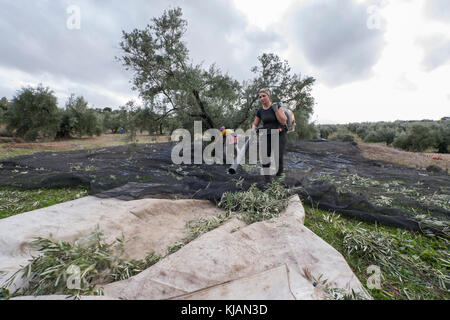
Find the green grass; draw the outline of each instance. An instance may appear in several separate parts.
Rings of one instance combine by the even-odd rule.
[[[0,190],[0,219],[41,208],[68,201],[80,198],[88,195],[88,188],[84,187],[70,188],[25,190],[21,190],[2,187]]]
[[[331,245],[342,254],[356,275],[374,299],[386,300],[421,299],[449,299],[450,295],[448,289],[450,282],[449,272],[450,264],[449,243],[448,239],[436,236],[432,237],[413,232],[378,225],[378,226],[343,218],[337,214],[322,211],[305,205],[306,216],[305,225],[316,234]],[[380,267],[381,273],[381,289],[368,289],[367,280],[373,275],[367,272],[367,268],[372,265]]]

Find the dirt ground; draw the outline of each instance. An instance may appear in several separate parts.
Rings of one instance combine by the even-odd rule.
[[[386,146],[385,144],[379,143],[370,144],[366,143],[358,143],[358,145],[362,151],[362,155],[368,159],[379,160],[396,163],[414,168],[425,169],[431,165],[437,166],[448,172],[450,168],[450,154],[428,153],[422,153],[410,152],[401,150]]]
[[[100,136],[66,139],[48,142],[43,142],[27,143],[20,139],[5,137],[0,137],[0,150],[3,150],[0,155],[0,159],[5,159],[12,156],[31,154],[36,152],[55,151],[81,150],[123,145],[129,143],[125,134],[105,134]],[[450,154],[428,153],[409,152],[390,147],[383,143],[363,143],[361,139],[357,139],[357,143],[362,152],[363,156],[368,159],[379,160],[404,165],[412,168],[425,169],[431,165],[439,167],[448,173],[450,169]],[[170,141],[170,136],[150,136],[146,134],[137,134],[137,144],[160,142],[166,142]]]
[[[59,151],[81,150],[124,145],[130,143],[126,134],[106,134],[99,136],[65,139],[53,141],[27,143],[20,139],[7,137],[0,137],[0,159],[6,159],[12,157],[40,152]],[[138,132],[135,142],[138,144],[160,142],[168,142],[171,138],[168,136],[150,136],[146,134],[139,134]]]

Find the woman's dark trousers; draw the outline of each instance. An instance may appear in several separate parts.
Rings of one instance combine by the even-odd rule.
[[[278,138],[279,144],[278,142],[279,147],[278,158],[278,169],[276,175],[276,176],[280,176],[282,174],[283,170],[283,162],[286,145],[287,140],[287,136],[286,131],[283,130],[282,132],[279,132]],[[272,153],[272,136],[271,138],[270,130],[267,130],[269,134],[265,135],[265,136],[267,143],[267,157],[271,158],[270,157]],[[269,163],[263,164],[263,168],[269,168],[271,164],[270,161]],[[273,147],[274,148],[277,146],[275,145]],[[277,153],[274,150],[275,154]]]

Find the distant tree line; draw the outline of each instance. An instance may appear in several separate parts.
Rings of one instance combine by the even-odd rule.
[[[437,121],[428,120],[412,121],[378,122],[351,123],[344,125],[318,125],[317,127],[321,138],[329,139],[335,139],[347,141],[354,141],[354,135],[369,143],[383,142],[391,146],[408,151],[421,152],[430,149],[434,149],[439,153],[449,153],[450,135],[450,118],[445,117]]]
[[[0,98],[0,127],[5,127],[0,130],[0,135],[19,137],[27,141],[46,140],[69,138],[79,138],[85,136],[101,135],[108,132],[113,133],[126,132],[133,140],[137,132],[146,132],[151,135],[171,134],[172,131],[185,125],[189,130],[194,120],[202,120],[195,117],[188,118],[182,114],[162,112],[150,107],[137,106],[132,100],[127,103],[114,109],[110,107],[90,109],[88,103],[83,96],[70,95],[63,108],[58,107],[57,98],[49,87],[40,84],[36,87],[23,87],[9,101],[6,97]],[[297,136],[305,138],[314,138],[317,134],[314,124],[308,122],[309,116],[298,112],[297,123]],[[254,116],[250,114],[247,120],[250,124]]]
[[[135,107],[133,102],[128,102],[125,106],[121,106],[114,110],[109,107],[92,109],[88,107],[88,102],[81,96],[71,95],[68,99],[64,108],[59,108],[56,97],[49,87],[45,87],[40,84],[36,88],[30,87],[25,87],[18,91],[10,102],[5,96],[0,101],[0,124],[5,127],[1,134],[6,135],[20,137],[27,141],[35,141],[39,139],[76,138],[87,136],[100,135],[106,132],[117,133],[122,129],[127,133],[131,130],[147,131],[151,134],[162,134],[162,127],[155,124],[156,115],[147,108]]]

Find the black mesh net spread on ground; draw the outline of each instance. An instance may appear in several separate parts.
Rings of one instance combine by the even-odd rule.
[[[285,158],[285,185],[299,195],[303,202],[325,210],[338,212],[344,216],[417,231],[445,232],[450,212],[450,178],[446,172],[431,172],[364,158],[355,143],[334,141],[313,141],[298,140],[289,142]],[[112,197],[125,200],[148,198],[183,198],[206,199],[217,203],[224,192],[246,191],[255,182],[262,190],[266,183],[265,177],[260,175],[257,165],[244,165],[239,167],[236,175],[227,174],[228,165],[187,164],[175,165],[171,159],[171,152],[175,143],[155,143],[63,152],[46,152],[0,161],[0,186],[16,187],[23,189],[68,187],[84,185],[90,187],[90,194],[99,197]]]

